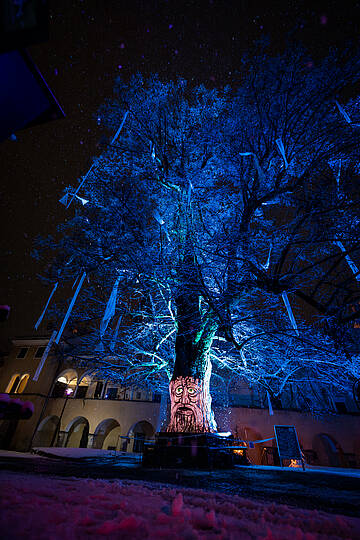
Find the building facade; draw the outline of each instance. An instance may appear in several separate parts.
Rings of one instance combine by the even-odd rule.
[[[22,451],[53,446],[104,449],[132,452],[141,452],[145,441],[153,439],[155,433],[165,427],[168,410],[167,396],[136,387],[124,388],[108,380],[101,380],[84,368],[75,368],[70,358],[61,359],[53,353],[48,356],[36,380],[36,374],[49,338],[14,338],[10,353],[5,357],[0,372],[0,392],[34,404],[35,412],[29,420],[0,420],[0,448]],[[252,464],[277,464],[277,453],[274,438],[274,425],[292,425],[296,428],[301,448],[309,464],[327,466],[360,467],[360,413],[350,394],[334,396],[322,395],[325,406],[303,413],[304,406],[299,397],[293,398],[288,394],[283,395],[281,410],[274,407],[273,414],[269,414],[268,404],[258,389],[249,387],[244,381],[235,381],[228,389],[228,394],[221,403],[214,401],[214,412],[219,431],[231,431],[234,436],[247,442],[247,454]]]

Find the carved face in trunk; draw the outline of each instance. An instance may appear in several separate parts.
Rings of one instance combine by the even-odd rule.
[[[210,431],[209,406],[209,399],[208,392],[204,386],[204,381],[190,377],[178,377],[170,383],[171,415],[171,419],[167,431],[178,432],[206,432]]]

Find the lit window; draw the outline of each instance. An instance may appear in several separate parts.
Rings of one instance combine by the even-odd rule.
[[[17,387],[20,381],[20,374],[14,374],[11,378],[9,383],[5,391],[5,393],[15,393]]]
[[[29,379],[29,374],[25,374],[21,376],[19,375],[21,374],[14,374],[11,378],[5,392],[10,394],[13,393],[22,393],[24,390],[26,386]]]
[[[58,377],[53,388],[52,393],[52,397],[60,398],[63,397],[73,397],[77,384],[77,376],[74,377],[75,373],[73,370],[69,370],[62,375]]]
[[[17,390],[16,388],[16,393],[23,393],[27,384],[27,383],[29,379],[29,374],[24,374],[21,378]]]

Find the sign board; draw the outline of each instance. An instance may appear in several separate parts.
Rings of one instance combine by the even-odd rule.
[[[278,425],[274,427],[275,435],[277,443],[278,450],[281,463],[283,459],[296,460],[301,460],[302,464],[303,461],[295,427],[294,426]]]

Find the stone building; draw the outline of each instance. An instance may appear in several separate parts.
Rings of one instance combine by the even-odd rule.
[[[99,448],[141,453],[144,441],[150,440],[166,421],[167,407],[167,396],[137,387],[124,388],[108,380],[101,380],[87,369],[75,367],[70,358],[60,359],[53,353],[48,356],[36,380],[33,380],[49,339],[44,337],[14,339],[9,354],[5,357],[0,370],[0,393],[7,393],[16,398],[31,401],[35,407],[35,413],[30,420],[0,420],[0,448],[29,452],[32,448],[54,446]],[[227,395],[222,400],[214,401],[214,411],[219,431],[231,431],[234,436],[248,442],[247,456],[255,464],[272,464],[277,462],[277,453],[274,438],[274,425],[292,425],[296,428],[301,448],[309,464],[328,466],[360,467],[360,412],[350,394],[334,396],[325,395],[323,390],[319,391],[317,400],[323,399],[323,406],[318,405],[311,411],[303,412],[306,405],[299,396],[290,393],[282,396],[281,409],[274,407],[274,414],[270,415],[266,398],[258,388],[248,386],[244,381],[235,381],[227,387]]]

